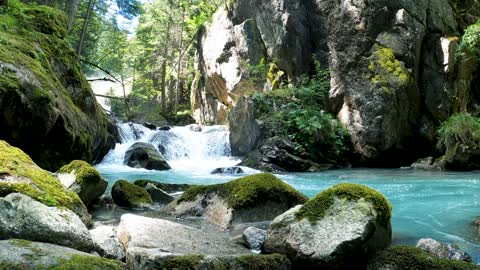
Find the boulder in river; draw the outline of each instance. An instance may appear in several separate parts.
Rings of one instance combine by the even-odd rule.
[[[368,262],[367,270],[404,270],[409,269],[413,270],[448,269],[475,270],[479,269],[477,265],[463,261],[444,259],[442,259],[417,247],[405,246],[393,246],[375,254]]]
[[[145,187],[149,184],[151,184],[160,189],[170,194],[184,191],[190,188],[195,186],[196,185],[183,184],[179,184],[163,183],[151,180],[142,179],[134,181],[134,184],[143,188],[147,188]]]
[[[102,258],[91,254],[78,251],[70,248],[44,243],[27,241],[27,240],[12,239],[0,241],[0,269],[11,270],[37,269],[66,270],[80,269],[97,270],[124,270],[125,264],[119,261]]]
[[[211,174],[232,174],[230,175],[240,174],[244,173],[243,169],[240,167],[234,166],[236,167],[228,167],[218,168],[212,171]]]
[[[158,203],[164,205],[165,205],[173,201],[175,199],[174,198],[164,191],[158,188],[154,185],[149,183],[145,188],[145,189],[150,195],[154,203]]]
[[[142,208],[151,206],[153,202],[149,194],[145,189],[131,183],[125,180],[117,180],[113,186],[111,191],[112,197],[115,203],[119,206],[127,207],[132,208]]]
[[[124,163],[129,166],[135,168],[144,168],[150,170],[167,170],[172,169],[167,162],[163,157],[157,150],[153,145],[146,143],[139,142],[134,144],[126,151],[124,159]]]
[[[264,247],[267,252],[274,252],[287,255],[292,261],[295,267],[335,269],[341,268],[358,267],[364,263],[367,257],[390,245],[392,233],[390,221],[391,213],[391,207],[389,201],[380,193],[363,185],[343,183],[332,187],[318,194],[303,205],[299,205],[276,217],[268,228],[268,232]]]
[[[168,131],[172,129],[174,127],[170,126],[162,126],[158,129],[161,131]]]
[[[62,185],[59,180],[54,177],[48,172],[42,169],[35,164],[30,157],[21,150],[11,146],[6,142],[0,140],[0,197],[4,197],[11,193],[21,193],[30,197],[48,206],[59,207],[64,207],[71,210],[80,217],[84,224],[88,223],[90,219],[87,209],[84,204],[75,192],[69,190]]]
[[[142,125],[147,128],[151,130],[155,130],[157,129],[156,125],[149,122],[144,122]]]
[[[441,160],[436,160],[432,157],[428,157],[420,159],[419,159],[414,163],[410,166],[410,167],[414,169],[429,170],[443,170],[445,165],[444,166],[444,162]]]
[[[201,126],[197,124],[192,124],[188,126],[190,131],[195,132],[202,132],[203,129],[202,126]]]
[[[249,227],[243,231],[242,236],[243,239],[247,245],[248,248],[254,251],[259,252],[260,252],[265,241],[267,235],[267,231],[265,230],[254,227]]]
[[[78,194],[80,198],[86,206],[89,206],[103,194],[108,186],[108,182],[102,178],[96,169],[85,161],[76,160],[64,166],[57,172],[59,180],[68,188]]]
[[[184,194],[165,208],[166,212],[176,216],[185,217],[193,216],[198,217],[202,217],[207,223],[212,224],[221,229],[226,229],[240,223],[246,223],[272,220],[273,218],[298,204],[302,204],[306,202],[308,198],[284,182],[273,175],[269,174],[256,174],[237,179],[223,184],[204,186],[197,186],[186,190]]]
[[[100,254],[103,257],[114,259],[123,260],[125,257],[125,253],[123,247],[117,237],[116,227],[112,226],[101,225],[91,230],[90,231],[94,244],[95,248],[94,250]]]
[[[93,243],[88,230],[79,217],[69,210],[46,206],[25,195],[17,193],[13,193],[4,198],[0,198],[0,239],[17,238],[56,244],[84,251],[89,252],[93,249]]]
[[[456,245],[446,243],[442,243],[430,238],[423,238],[418,241],[416,247],[417,247],[432,254],[437,257],[442,259],[459,260],[468,262],[472,262],[472,259],[470,255],[462,250]]]

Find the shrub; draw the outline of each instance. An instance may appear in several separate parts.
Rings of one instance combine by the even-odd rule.
[[[438,133],[439,140],[436,146],[442,151],[458,143],[474,148],[480,148],[480,118],[475,117],[468,113],[462,113],[453,115],[448,119],[442,123],[437,133]]]

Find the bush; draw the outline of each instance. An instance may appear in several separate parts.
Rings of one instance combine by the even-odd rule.
[[[451,116],[449,119],[442,123],[437,133],[438,133],[439,140],[436,146],[442,151],[447,149],[459,143],[472,148],[480,148],[480,118],[475,117],[468,113],[461,113]]]
[[[459,46],[457,52],[457,53],[462,54],[472,55],[475,57],[480,58],[480,18],[477,22],[471,25],[467,28],[466,29]]]

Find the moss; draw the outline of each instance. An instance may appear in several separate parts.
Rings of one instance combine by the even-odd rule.
[[[404,66],[396,59],[392,49],[378,46],[376,46],[376,49],[373,54],[370,61],[369,67],[368,67],[371,73],[370,79],[372,83],[376,85],[380,85],[383,90],[388,94],[392,94],[391,93],[390,89],[396,86],[406,86],[409,82],[410,78],[410,74]]]
[[[184,256],[169,257],[162,261],[162,264],[161,269],[170,270],[194,270],[198,268],[196,267],[200,264],[204,257],[203,255],[182,255]]]
[[[12,193],[22,193],[49,206],[62,206],[77,212],[78,208],[85,208],[81,200],[75,193],[64,188],[60,182],[46,171],[43,170],[36,165],[27,154],[18,148],[10,146],[6,141],[0,141],[0,171],[5,175],[14,177],[16,181],[3,181],[0,177],[0,198]]]
[[[357,184],[347,183],[341,183],[330,188],[318,194],[307,202],[296,214],[296,218],[300,220],[306,218],[313,224],[318,220],[324,217],[327,211],[334,203],[334,198],[338,198],[356,202],[362,198],[366,201],[372,203],[375,210],[381,223],[386,226],[390,221],[392,208],[389,202],[381,193],[366,186]]]
[[[69,259],[64,259],[60,260],[60,264],[59,265],[47,268],[47,270],[124,270],[124,264],[120,261],[102,258],[101,257],[91,256],[74,255]]]
[[[84,161],[79,160],[75,160],[70,163],[69,164],[62,167],[58,170],[58,173],[70,173],[74,172],[76,176],[76,180],[79,184],[88,183],[96,183],[102,180],[102,179],[99,172],[92,166],[86,162]]]
[[[237,209],[253,207],[259,203],[267,201],[272,201],[286,204],[292,206],[306,202],[308,198],[296,190],[292,187],[271,174],[263,173],[261,174],[251,175],[222,184],[206,186],[197,186],[189,189],[179,198],[178,202],[187,201],[194,201],[200,195],[216,193],[225,199],[230,208]]]
[[[148,192],[144,189],[129,182],[125,180],[117,180],[112,188],[112,196],[116,204],[120,206],[129,207],[142,207],[146,204],[149,205],[154,204]]]
[[[11,243],[16,246],[19,247],[30,247],[32,245],[32,241],[25,240],[21,239],[14,239],[10,241],[12,242]]]
[[[424,270],[428,269],[445,270],[458,270],[479,269],[479,267],[467,262],[454,260],[440,259],[429,253],[419,248],[406,246],[394,246],[378,253],[376,255],[369,263],[369,265],[373,266],[372,269],[391,269],[414,270]],[[385,268],[387,266],[394,266],[390,267]]]
[[[276,254],[272,254],[268,255],[246,255],[238,257],[237,261],[241,269],[254,269],[258,270],[279,269],[289,269],[290,262],[284,255]]]
[[[0,265],[0,270],[30,270],[31,268],[30,266],[24,263],[17,263],[5,262],[1,262]]]

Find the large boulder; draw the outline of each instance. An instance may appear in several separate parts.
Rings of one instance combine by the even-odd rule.
[[[452,244],[442,243],[430,238],[423,238],[418,241],[416,247],[417,247],[425,251],[430,253],[439,258],[444,259],[459,260],[468,262],[472,262],[471,256],[467,253],[463,251],[457,246]]]
[[[124,163],[129,166],[135,168],[144,168],[150,170],[167,170],[172,169],[167,162],[163,157],[152,144],[144,143],[139,142],[134,144],[126,151],[124,159]]]
[[[290,261],[281,255],[254,256],[245,248],[230,241],[226,236],[216,233],[212,234],[198,229],[169,221],[126,214],[122,216],[118,231],[118,237],[126,249],[127,255],[127,266],[131,269],[243,269],[290,269]]]
[[[89,206],[102,195],[103,195],[108,185],[108,182],[102,178],[97,170],[92,166],[84,161],[76,160],[58,169],[57,176],[64,186],[75,192],[81,199],[86,206]]]
[[[124,270],[125,264],[119,261],[106,259],[95,256],[91,254],[60,246],[44,243],[34,242],[23,240],[15,239],[0,241],[0,269],[11,270],[38,269],[60,270],[67,269],[109,270]]]
[[[214,225],[221,229],[231,228],[236,224],[271,220],[278,215],[298,204],[302,204],[307,201],[307,197],[297,191],[292,187],[276,177],[270,174],[258,174],[248,176],[222,184],[206,186],[197,186],[189,189],[179,198],[167,206],[165,211],[170,214],[182,217],[200,217],[206,222]]]
[[[346,268],[354,266],[358,267],[365,263],[365,258],[390,245],[392,233],[390,222],[391,212],[391,206],[387,199],[378,192],[362,185],[344,183],[335,186],[320,193],[303,205],[299,205],[291,209],[274,219],[268,229],[267,239],[264,244],[265,250],[287,255],[293,262],[295,267],[324,267],[329,269]]]
[[[26,196],[18,193],[14,193],[0,199],[0,239],[19,238],[34,241],[47,242],[89,252],[93,249],[93,243],[88,230],[79,217],[69,210],[61,209],[53,207],[48,207]]]
[[[21,150],[11,146],[4,141],[0,141],[0,197],[4,197],[11,193],[21,193],[30,197],[48,206],[59,207],[64,207],[71,210],[80,217],[85,224],[89,223],[90,217],[86,207],[76,193],[67,189],[55,178],[48,172],[43,170],[34,163],[30,157]]]
[[[260,126],[255,118],[255,113],[254,102],[250,99],[245,97],[241,97],[236,105],[229,114],[228,118],[229,122],[229,130],[230,132],[229,137],[232,155],[237,156],[245,156],[252,150],[253,150],[261,134]]]
[[[265,230],[254,227],[248,227],[248,228],[244,230],[242,234],[242,238],[246,244],[248,248],[256,252],[260,252],[265,241],[267,235],[267,231]]]
[[[115,203],[119,206],[127,207],[132,208],[142,208],[151,206],[153,202],[150,195],[145,189],[135,185],[125,180],[117,180],[113,186],[111,191],[112,197]]]
[[[478,266],[467,262],[455,260],[441,259],[432,254],[425,251],[419,248],[406,246],[393,246],[381,251],[374,255],[372,259],[369,260],[367,270],[406,270],[441,269],[454,269],[471,270],[478,269]]]
[[[43,6],[25,5],[20,3],[11,6],[9,12],[4,15],[2,20],[9,20],[9,26],[0,33],[0,40],[4,41],[0,53],[0,109],[0,138],[19,147],[29,154],[35,162],[43,168],[54,171],[75,158],[90,162],[101,161],[110,149],[114,147],[118,134],[116,126],[110,121],[102,108],[97,102],[88,82],[81,71],[79,60],[66,39],[66,18],[63,12]]]
[[[90,232],[94,245],[94,250],[99,253],[103,257],[121,260],[125,259],[125,254],[124,249],[117,237],[117,232],[116,227],[110,226],[102,225],[90,230]]]
[[[165,205],[173,201],[174,199],[173,197],[164,191],[156,187],[155,185],[151,184],[147,184],[147,187],[146,185],[145,190],[150,194],[150,198],[151,196],[153,202],[160,204]]]

